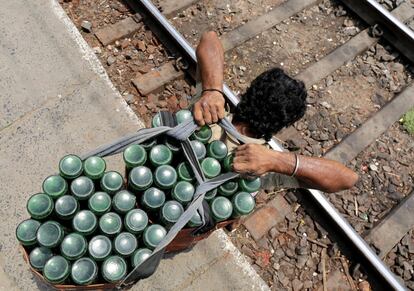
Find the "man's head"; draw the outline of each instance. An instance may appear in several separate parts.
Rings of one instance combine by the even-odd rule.
[[[303,82],[293,79],[286,74],[282,69],[274,68],[259,75],[251,84],[247,91],[243,94],[234,114],[234,122],[241,122],[247,125],[250,131],[254,133],[258,136],[269,140],[273,134],[290,125],[301,118],[305,114],[307,93]]]

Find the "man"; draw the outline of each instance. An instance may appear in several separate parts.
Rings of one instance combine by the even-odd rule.
[[[286,152],[279,152],[271,150],[264,145],[265,141],[270,139],[272,135],[303,117],[306,107],[306,90],[303,83],[289,77],[280,69],[276,68],[265,72],[255,79],[243,95],[232,117],[232,122],[239,132],[246,136],[249,143],[239,146],[230,146],[230,150],[234,147],[235,155],[232,168],[239,173],[259,176],[266,175],[261,183],[283,188],[294,188],[301,187],[321,190],[325,192],[335,192],[350,188],[357,182],[358,176],[354,171],[335,161],[322,158],[304,156]],[[199,125],[212,124],[216,123],[225,116],[225,100],[222,93],[224,68],[224,50],[215,32],[205,32],[202,37],[196,51],[203,91],[201,98],[195,103],[193,112],[195,120]],[[226,135],[225,140],[235,143],[234,138]],[[218,129],[213,127],[213,133]]]

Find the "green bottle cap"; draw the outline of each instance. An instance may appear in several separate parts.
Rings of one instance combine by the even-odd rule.
[[[217,192],[217,188],[214,189],[207,192],[204,198],[204,200],[209,201],[213,200],[216,196],[218,191]]]
[[[196,212],[192,217],[188,223],[188,226],[191,227],[197,227],[202,225],[202,219],[199,213],[198,212],[197,210]]]
[[[111,256],[104,261],[102,265],[102,275],[104,279],[108,282],[113,283],[119,281],[125,277],[127,273],[127,265],[124,259],[118,256]]]
[[[129,181],[128,181],[130,189],[136,191],[143,191],[147,189],[151,186],[153,181],[153,177],[152,173],[150,169],[144,166],[140,166],[132,169],[129,174]]]
[[[222,160],[227,156],[228,152],[227,146],[223,142],[219,140],[216,140],[207,145],[207,155],[218,160]]]
[[[139,265],[149,257],[151,256],[152,252],[150,249],[144,248],[142,248],[135,251],[131,258],[131,264],[133,268],[134,268]]]
[[[148,224],[148,217],[146,213],[146,212],[141,209],[134,209],[129,211],[126,215],[124,219],[124,224],[126,229],[130,232],[134,234],[139,234],[144,231]]]
[[[87,200],[93,194],[95,189],[93,181],[89,178],[85,176],[81,176],[73,180],[70,186],[71,191],[72,195],[76,197],[76,199],[81,200]]]
[[[123,154],[123,158],[127,168],[131,169],[131,168],[144,165],[147,160],[147,153],[143,146],[136,144],[134,144],[129,146],[124,150]]]
[[[218,191],[218,192],[220,195],[228,197],[231,196],[237,192],[238,187],[238,183],[234,181],[229,181],[219,186]]]
[[[178,201],[180,203],[185,205],[192,201],[195,191],[195,190],[194,186],[190,183],[185,181],[179,181],[174,187],[171,193],[173,198],[174,199]]]
[[[56,199],[66,194],[66,193],[68,189],[68,185],[65,179],[58,175],[52,175],[54,176],[50,176],[44,180],[42,187],[43,188],[43,192],[51,197],[51,198]]]
[[[90,240],[88,248],[89,255],[95,260],[97,261],[101,261],[108,257],[111,254],[112,250],[112,244],[111,240],[107,237],[103,235],[97,235]]]
[[[159,188],[164,189],[171,189],[175,184],[177,180],[177,174],[174,168],[169,165],[164,165],[157,167],[155,171],[155,183]]]
[[[156,247],[162,240],[166,235],[167,232],[166,232],[165,228],[160,225],[156,224],[153,224],[146,228],[143,234],[143,240],[146,246],[150,249],[155,249]]]
[[[63,229],[59,223],[54,221],[48,221],[44,223],[38,228],[38,230],[36,236],[37,237],[37,241],[40,245],[48,248],[52,248],[56,247],[60,244],[63,239],[64,235],[64,233]]]
[[[215,159],[210,157],[206,157],[208,158],[203,159],[201,163],[201,167],[203,172],[206,177],[210,179],[215,177],[219,175],[221,171],[221,166],[219,162]]]
[[[211,203],[211,209],[213,216],[217,223],[218,222],[226,220],[231,216],[233,210],[232,203],[225,197],[220,196],[215,198],[214,198],[212,202]]]
[[[60,256],[52,256],[46,263],[43,270],[43,274],[46,280],[54,284],[59,284],[64,282],[68,277],[70,273],[70,265],[69,263],[64,257]]]
[[[67,179],[74,179],[78,177],[82,174],[83,168],[82,162],[80,158],[78,156],[74,155],[67,155],[61,159],[59,163],[59,171],[61,176]]]
[[[39,194],[35,194],[30,197],[27,203],[27,210],[31,217],[35,219],[43,219],[49,216],[52,212],[53,211],[54,207],[53,201],[51,197],[43,193],[37,193]]]
[[[133,253],[136,249],[138,245],[138,243],[136,237],[131,233],[127,232],[123,232],[119,234],[115,237],[114,244],[114,248],[117,254],[121,256],[126,257],[132,255]]]
[[[157,188],[153,187],[151,187],[145,191],[141,198],[141,202],[142,206],[146,208],[147,210],[152,211],[156,210],[160,208],[164,205],[166,198],[166,197],[165,193],[161,190]]]
[[[261,181],[260,177],[256,177],[258,178],[250,179],[240,179],[239,182],[239,187],[241,191],[252,193],[257,191],[260,189],[261,185]]]
[[[29,259],[30,265],[35,269],[39,271],[42,271],[48,259],[50,259],[53,255],[52,251],[48,248],[44,247],[36,247],[30,252]]]
[[[111,195],[112,195],[117,192],[123,187],[123,183],[124,183],[122,175],[115,171],[110,171],[105,173],[101,180],[100,185],[102,190],[107,193]]]
[[[157,142],[156,139],[150,139],[146,141],[145,141],[140,144],[146,151],[149,151],[152,147],[156,145]]]
[[[112,212],[109,212],[105,214],[99,219],[99,225],[100,229],[104,234],[108,235],[113,236],[121,232],[122,226],[122,221],[120,216],[116,213]]]
[[[194,174],[192,169],[188,163],[184,162],[183,162],[179,164],[177,168],[178,177],[179,179],[184,181],[191,182],[194,180]]]
[[[71,272],[71,277],[74,283],[78,285],[89,285],[93,283],[94,282],[98,275],[98,267],[96,263],[92,259],[88,258],[80,258],[72,265]]]
[[[186,109],[182,109],[184,110],[180,110],[175,114],[176,116],[177,123],[180,124],[190,119],[194,119],[193,118],[191,111],[190,111]]]
[[[177,222],[180,217],[183,213],[184,211],[183,207],[179,202],[172,200],[171,201],[167,201],[164,205],[161,210],[161,219],[163,223],[167,226],[170,226]]]
[[[233,216],[236,217],[249,214],[254,210],[255,206],[255,202],[254,198],[250,193],[246,192],[239,192],[234,196],[232,200],[233,206],[234,211]]]
[[[37,231],[41,224],[41,223],[35,220],[31,219],[27,219],[20,223],[16,229],[16,236],[19,242],[23,245],[27,246],[34,245],[36,242],[36,235]]]
[[[57,216],[61,219],[66,220],[72,219],[77,211],[79,210],[79,202],[72,196],[68,195],[64,195],[56,200],[55,203],[55,212]]]
[[[223,167],[225,171],[225,172],[229,172],[233,171],[233,164],[234,154],[230,154],[226,156],[223,161]]]
[[[89,198],[88,203],[88,207],[94,214],[99,216],[104,214],[110,211],[112,202],[110,196],[105,192],[96,192]]]
[[[80,234],[76,233],[71,233],[67,235],[66,235],[63,240],[60,246],[61,253],[66,259],[70,260],[74,260],[78,259],[84,255],[86,253],[87,249],[87,242],[85,238]]]
[[[97,226],[97,218],[93,212],[89,210],[82,210],[75,215],[72,222],[73,229],[78,232],[84,235],[89,235],[93,233],[96,230]]]
[[[209,140],[210,140],[212,136],[212,132],[211,128],[207,125],[204,125],[199,129],[194,132],[193,137],[195,139],[203,143],[203,144],[207,144]]]
[[[177,140],[171,137],[169,137],[167,136],[164,141],[165,144],[172,153],[176,154],[176,153],[180,152],[181,148],[180,142]]]
[[[204,144],[197,140],[192,140],[191,143],[191,145],[195,153],[198,160],[201,160],[205,158],[206,154],[206,148]]]
[[[159,113],[157,113],[153,116],[151,124],[153,128],[161,126],[161,118]]]
[[[157,166],[170,164],[172,160],[172,153],[170,149],[166,146],[162,144],[160,144],[155,146],[150,150],[149,157],[150,161],[152,165],[157,167]]]
[[[121,214],[125,214],[136,206],[136,196],[127,190],[122,190],[115,194],[115,195],[112,202],[114,210],[119,213]]]
[[[96,156],[92,156],[85,160],[84,165],[84,172],[87,177],[94,180],[101,179],[103,176],[105,172],[106,168],[106,163],[104,159],[100,157]]]

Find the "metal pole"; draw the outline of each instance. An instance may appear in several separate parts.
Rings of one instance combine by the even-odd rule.
[[[320,206],[325,210],[328,215],[345,234],[372,265],[377,272],[382,275],[385,281],[396,290],[406,290],[396,279],[392,273],[388,268],[351,226],[319,190],[308,189],[309,192]],[[197,63],[195,51],[185,39],[168,21],[154,5],[148,0],[139,0],[159,23],[175,40],[194,62]],[[239,98],[232,92],[228,86],[224,85],[223,91],[226,96],[233,105],[237,105],[239,102]],[[283,147],[274,140],[270,140],[269,145],[275,150],[280,151],[284,151]]]

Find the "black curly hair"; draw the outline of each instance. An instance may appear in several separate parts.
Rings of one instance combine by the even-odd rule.
[[[257,134],[258,137],[262,137],[267,140],[271,139],[272,135],[303,117],[306,109],[306,101],[307,93],[304,83],[289,77],[281,68],[274,68],[259,75],[251,84],[251,85],[242,96],[240,102],[237,106],[234,113],[233,121],[247,123],[250,129]]]

